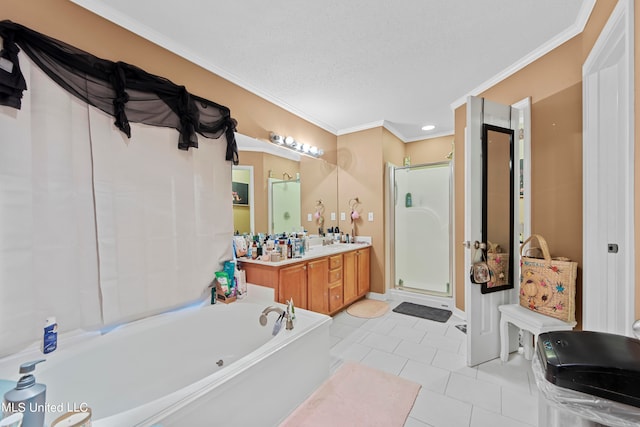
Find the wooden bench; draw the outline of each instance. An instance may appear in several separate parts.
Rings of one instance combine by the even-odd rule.
[[[524,356],[529,361],[532,357],[539,334],[550,331],[567,330],[572,330],[575,326],[577,322],[567,322],[532,311],[517,304],[500,305],[498,308],[501,313],[500,324],[500,334],[501,346],[500,357],[503,362],[508,361],[509,353],[509,322],[523,331],[523,335],[522,339],[524,350]]]

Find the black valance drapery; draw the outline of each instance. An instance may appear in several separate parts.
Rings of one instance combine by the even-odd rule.
[[[139,68],[123,62],[114,62],[98,58],[88,53],[8,20],[0,21],[0,36],[3,40],[3,48],[0,52],[0,104],[20,110],[23,91],[28,89],[21,71],[18,56],[19,48],[52,79],[70,93],[115,118],[115,125],[130,138],[131,132],[129,121],[150,125],[175,128],[179,133],[178,148],[184,150],[198,146],[196,132],[207,138],[219,138],[224,132],[227,140],[226,159],[238,164],[238,153],[234,133],[237,123],[231,116],[229,108],[189,93],[184,86],[179,86],[164,78],[150,74]]]

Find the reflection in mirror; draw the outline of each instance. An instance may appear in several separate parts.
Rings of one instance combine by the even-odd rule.
[[[318,234],[317,225],[313,217],[317,200],[322,200],[326,208],[328,221],[332,212],[337,212],[337,187],[338,183],[337,166],[322,159],[318,159],[297,155],[296,159],[292,157],[290,150],[278,149],[274,144],[236,133],[238,143],[240,165],[233,168],[248,166],[253,167],[254,181],[253,192],[250,188],[251,207],[254,211],[255,224],[252,233],[268,233],[271,226],[269,219],[270,212],[269,205],[269,178],[289,180],[290,177],[295,178],[299,176],[300,193],[299,197],[300,211],[300,226],[307,230],[310,234]],[[327,222],[326,227],[338,225]],[[234,223],[235,230],[239,228]]]
[[[232,166],[232,193],[234,224],[234,230],[240,234],[248,234],[253,232],[254,228],[254,212],[253,191],[253,166]]]
[[[269,234],[294,233],[301,231],[301,210],[300,187],[300,180],[281,180],[269,178],[269,208],[270,218],[269,223],[270,225]]]
[[[514,131],[510,129],[484,124],[483,129],[482,149],[483,157],[483,220],[482,237],[487,246],[486,253],[491,275],[490,281],[482,286],[481,292],[485,293],[514,288],[513,270],[511,266],[514,256],[513,240],[514,220],[514,178],[513,174],[514,138]]]

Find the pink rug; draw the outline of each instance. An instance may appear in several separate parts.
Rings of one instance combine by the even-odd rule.
[[[376,426],[385,427],[403,426],[413,405],[421,386],[408,380],[353,362],[346,362],[338,370],[282,423],[279,427],[336,427],[343,426],[347,427],[361,426],[372,427]]]

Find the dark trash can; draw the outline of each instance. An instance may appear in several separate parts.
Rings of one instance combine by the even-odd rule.
[[[554,331],[539,335],[532,364],[533,371],[539,391],[539,426],[624,426],[640,426],[640,340],[619,335],[587,331]]]

